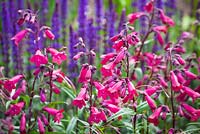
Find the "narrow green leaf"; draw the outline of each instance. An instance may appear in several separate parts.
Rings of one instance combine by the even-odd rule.
[[[146,101],[144,102],[142,102],[139,106],[138,104],[137,111],[139,113],[143,112],[143,111],[148,109],[148,105]]]
[[[73,117],[70,121],[66,131],[67,134],[71,134],[71,133],[75,126],[77,121],[77,117]]]
[[[126,115],[134,115],[134,111],[128,108],[122,108],[122,109],[108,118],[107,122],[108,122],[119,117],[119,116]]]

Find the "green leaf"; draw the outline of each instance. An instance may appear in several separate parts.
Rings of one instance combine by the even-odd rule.
[[[142,102],[139,106],[138,104],[137,111],[139,113],[140,113],[148,109],[148,105],[146,101],[144,102]]]
[[[119,117],[119,116],[126,115],[134,115],[135,112],[131,109],[127,108],[122,108],[122,109],[108,118],[107,121],[108,122]]]
[[[85,121],[78,119],[77,120],[85,126],[89,126],[89,123]]]
[[[73,117],[70,121],[66,131],[67,134],[71,134],[71,133],[75,126],[77,122],[77,117]]]

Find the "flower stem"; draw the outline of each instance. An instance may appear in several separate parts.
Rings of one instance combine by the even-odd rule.
[[[29,111],[28,114],[29,112],[28,121],[28,128],[29,126],[28,133],[29,133],[31,129],[30,130],[31,126],[30,128],[31,124],[32,110],[32,105],[33,99],[35,92],[34,94],[34,89],[37,77],[38,76],[35,76],[32,87],[30,94],[30,98],[29,109],[28,107]]]
[[[51,103],[52,99],[53,88],[52,87],[52,81],[53,69],[51,68],[50,67],[49,72],[50,76],[49,74],[49,80],[50,92],[49,99],[49,103]],[[48,122],[50,122],[50,114],[48,114]],[[51,127],[49,125],[48,130],[48,131],[52,131]]]
[[[92,78],[91,78],[91,80],[90,80],[90,88],[89,91],[90,91],[90,95],[89,96],[90,96],[90,107],[89,107],[89,110],[90,110],[90,117],[92,113],[92,88],[94,87],[92,86]],[[90,129],[90,131],[89,134],[92,134],[92,124],[90,124],[90,128],[89,129]],[[92,76],[91,76],[92,77]]]

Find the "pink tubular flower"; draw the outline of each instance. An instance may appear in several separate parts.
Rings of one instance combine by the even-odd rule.
[[[38,123],[38,127],[40,134],[45,134],[45,129],[40,117],[37,118]]]
[[[153,31],[162,32],[166,34],[168,29],[168,26],[155,26],[153,29]]]
[[[20,121],[20,134],[26,134],[26,115],[27,114],[23,113]]]
[[[60,52],[53,48],[47,48],[47,52],[50,52],[52,56],[52,62],[58,64],[59,65],[64,61],[68,58],[67,57],[65,53],[66,52]]]
[[[191,72],[187,70],[184,70],[184,72],[186,76],[187,77],[191,79],[196,79],[198,77],[196,75]]]
[[[174,26],[175,24],[173,20],[169,17],[165,15],[163,10],[162,9],[158,10],[160,11],[160,17],[163,23],[169,25],[170,26]]]
[[[145,96],[145,100],[146,100],[149,106],[152,111],[153,113],[154,111],[157,107],[155,103],[150,96],[146,94]]]
[[[171,80],[172,88],[174,91],[179,91],[182,87],[182,85],[178,82],[178,78],[177,77],[172,70],[171,72],[170,70],[170,76]]]
[[[129,34],[128,33],[127,39],[128,43],[133,46],[137,44],[140,40],[139,36],[138,38],[138,33],[137,32],[133,32]]]
[[[158,42],[159,40],[160,45],[162,45],[163,47],[164,43],[164,40],[160,32],[156,31],[156,35]]]
[[[150,13],[152,12],[154,7],[153,4],[154,0],[152,0],[146,4],[144,8],[144,10],[145,10]]]
[[[51,115],[54,116],[54,122],[58,122],[58,124],[63,117],[63,114],[62,114],[64,111],[64,109],[59,110],[52,108],[47,107],[43,107],[43,110],[47,112]]]
[[[26,29],[22,30],[15,35],[15,36],[10,39],[15,41],[15,45],[18,46],[19,42],[21,42],[24,37],[25,37],[28,32],[30,32],[30,29]]]
[[[114,68],[116,64],[117,65],[120,61],[121,62],[123,58],[124,58],[126,53],[126,49],[124,47],[118,54],[115,59],[114,62]]]
[[[145,91],[146,94],[150,96],[154,94],[157,90],[157,87],[149,87],[151,88],[147,88]]]
[[[117,92],[121,89],[123,81],[122,80],[117,82],[111,87],[110,87],[108,91],[111,93]]]
[[[167,88],[168,86],[167,82],[165,81],[163,77],[159,76],[160,84],[163,86],[161,87]]]
[[[162,107],[160,107],[156,109],[153,114],[148,117],[148,122],[152,123],[156,126],[159,124],[159,120],[158,119],[160,115],[160,114],[162,111]]]
[[[124,47],[124,41],[122,40],[117,40],[119,41],[115,41],[114,45],[111,47],[113,48],[118,52],[122,47],[123,45]]]
[[[87,96],[86,97],[87,93],[86,95],[87,91],[87,89],[85,88],[81,88],[81,90],[77,97],[73,100],[72,104],[76,106],[80,109],[84,106],[86,105],[85,100]]]
[[[16,91],[12,97],[13,100],[16,100],[17,98],[22,92],[25,93],[26,87],[26,82],[27,81],[23,80],[20,86]]]
[[[183,111],[185,117],[191,120],[192,121],[197,121],[199,117],[197,116],[196,112],[197,110],[191,106],[185,103],[183,103],[182,102],[181,107],[185,109],[187,111]]]
[[[91,109],[91,113],[89,118],[88,121],[90,124],[97,123],[99,123],[101,121],[106,121],[107,119],[105,113],[102,111],[97,111],[99,110],[95,107],[92,107]]]
[[[83,83],[84,83],[91,79],[92,71],[92,66],[90,65],[84,64],[81,69],[79,77],[78,82]]]
[[[52,84],[52,88],[54,93],[56,94],[60,94],[61,91],[60,90],[55,84]]]
[[[101,60],[102,58],[101,64],[104,65],[111,59],[115,57],[116,55],[116,53],[110,53],[102,55],[101,56]]]
[[[5,81],[4,84],[4,88],[7,89],[9,92],[13,91],[11,90],[16,88],[15,84],[23,78],[24,78],[24,75],[17,75],[15,76],[10,79]]]
[[[129,94],[132,96],[138,96],[138,92],[137,94],[135,87],[132,82],[128,79],[127,78],[128,90]],[[131,97],[130,99],[132,99]]]
[[[113,113],[115,113],[119,111],[121,109],[119,107],[113,104],[107,103],[102,104],[104,105],[108,108],[107,109]]]
[[[4,113],[7,115],[14,116],[19,114],[24,106],[25,104],[25,102],[18,102],[20,103],[12,104],[11,104],[10,108]]]
[[[48,126],[49,124],[49,123],[45,115],[43,114],[41,114],[42,122],[43,120],[44,125]]]
[[[42,54],[40,50],[37,50],[35,54],[36,55],[34,55],[30,58],[30,62],[34,63],[37,67],[40,67],[40,65],[45,64],[49,63],[48,62],[48,61],[47,57]]]
[[[135,13],[129,14],[128,16],[128,20],[130,24],[133,24],[135,21],[137,19],[146,14],[142,12],[137,12]]]
[[[46,37],[50,39],[50,40],[54,40],[55,39],[55,35],[48,29],[45,29],[44,32],[44,37]]]
[[[158,118],[160,117],[161,114],[162,119],[165,120],[166,118],[166,113],[168,113],[170,111],[168,107],[168,106],[163,105],[161,106],[155,110],[153,114],[149,116],[148,120],[149,122],[154,124],[156,127],[159,123],[159,122]]]
[[[182,87],[184,88],[182,88],[187,95],[191,97],[192,97],[193,102],[198,98],[200,98],[200,94],[197,92],[196,92],[188,87],[184,86]]]

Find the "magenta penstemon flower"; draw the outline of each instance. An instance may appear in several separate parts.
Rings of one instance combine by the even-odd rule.
[[[165,15],[163,10],[161,9],[159,10],[160,14],[160,18],[164,24],[166,24],[170,26],[174,26],[175,24],[173,20],[169,17]]]
[[[11,78],[12,79],[6,80],[4,83],[3,81],[4,87],[4,88],[8,90],[9,92],[13,91],[11,90],[16,88],[15,84],[19,82],[23,77],[24,79],[24,75],[17,75]]]
[[[106,121],[107,119],[105,114],[104,111],[100,111],[95,107],[91,107],[91,114],[89,118],[88,117],[88,122],[91,124],[95,123],[99,123],[101,121]]]
[[[154,111],[157,107],[155,103],[151,97],[147,94],[145,94],[145,99],[147,102],[149,106],[152,111],[153,113]]]
[[[14,40],[16,46],[18,46],[19,42],[20,42],[24,39],[28,32],[32,32],[32,30],[27,28],[28,29],[25,29],[19,32],[13,37],[12,36],[11,40]]]
[[[47,107],[43,107],[43,111],[46,111],[47,112],[54,117],[54,122],[58,122],[58,124],[63,117],[63,114],[61,114],[65,111],[63,109],[59,110],[52,108]]]
[[[47,52],[51,53],[52,57],[52,62],[58,64],[59,65],[64,61],[68,58],[67,57],[65,53],[66,52],[60,52],[53,48],[47,48]]]
[[[85,100],[87,96],[86,92],[87,94],[87,89],[85,88],[81,88],[81,90],[77,97],[73,100],[72,104],[76,106],[80,109],[84,106],[86,105],[86,104]]]
[[[174,71],[170,71],[170,76],[171,80],[172,88],[174,91],[179,91],[182,87],[180,83],[178,82],[178,78],[177,77],[174,73]]]
[[[19,102],[15,104],[11,104],[10,108],[4,113],[7,115],[14,116],[19,114],[21,111],[25,104],[25,102]]]
[[[127,17],[130,24],[133,24],[135,21],[136,20],[142,16],[146,14],[143,12],[137,12],[135,13],[129,14],[128,17]]]
[[[46,56],[44,56],[40,50],[37,50],[35,54],[36,55],[34,55],[30,58],[30,62],[34,63],[37,67],[40,67],[40,65],[45,64],[49,63],[48,62],[48,60]]]
[[[44,31],[44,35],[43,33],[44,37],[51,39],[49,40],[54,40],[55,39],[55,35],[48,29],[45,29]]]
[[[150,13],[152,12],[154,7],[153,4],[154,0],[152,0],[147,3],[146,4],[144,7],[145,10]]]

